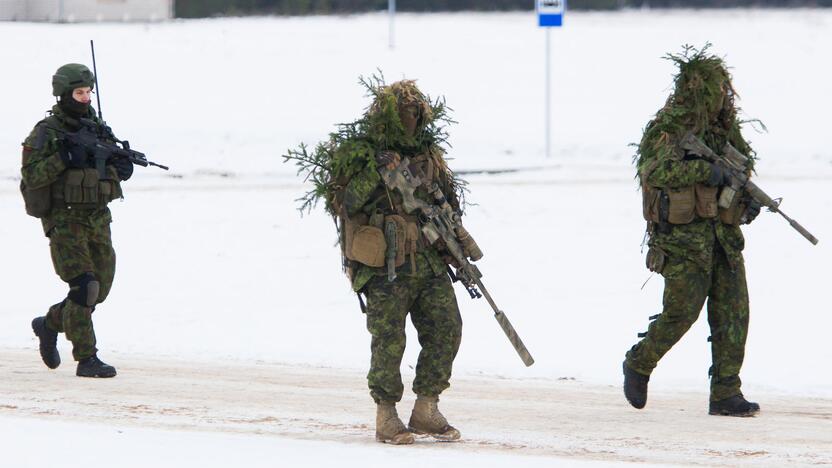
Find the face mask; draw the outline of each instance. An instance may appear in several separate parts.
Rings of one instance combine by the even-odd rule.
[[[91,103],[83,103],[78,101],[73,98],[71,92],[63,94],[59,101],[59,105],[63,111],[67,113],[70,117],[79,118],[87,115],[89,111]]]
[[[404,105],[399,110],[399,116],[400,120],[403,125],[408,136],[414,136],[417,128],[419,116],[419,109],[414,105]]]

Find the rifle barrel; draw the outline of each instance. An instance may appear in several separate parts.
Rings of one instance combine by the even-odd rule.
[[[480,279],[475,277],[474,281],[494,311],[494,316],[507,337],[524,364],[528,367],[534,364],[534,359],[526,347],[506,315],[499,309]]]

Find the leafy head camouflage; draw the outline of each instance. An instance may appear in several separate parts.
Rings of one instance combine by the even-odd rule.
[[[414,80],[402,80],[391,84],[378,86],[371,90],[374,95],[374,101],[367,111],[381,123],[386,123],[393,130],[399,130],[399,125],[404,133],[400,138],[404,140],[415,137],[418,133],[422,131],[433,118],[433,114],[429,100],[417,87]]]
[[[646,127],[639,146],[636,161],[640,171],[646,161],[654,159],[663,151],[673,151],[675,146],[687,132],[692,131],[712,148],[722,148],[727,141],[743,153],[754,159],[753,151],[741,135],[741,123],[737,117],[738,109],[735,105],[736,93],[732,84],[732,78],[722,58],[709,53],[710,42],[700,49],[685,44],[682,52],[677,54],[668,53],[664,58],[671,61],[679,68],[674,78],[674,90],[664,105]]]
[[[300,199],[302,213],[312,209],[322,198],[325,202],[327,212],[336,218],[339,214],[338,195],[353,176],[366,168],[376,169],[375,155],[378,151],[387,150],[410,154],[430,154],[446,178],[460,201],[464,205],[464,181],[458,179],[446,165],[443,156],[447,137],[446,126],[454,122],[447,114],[448,110],[442,98],[432,100],[420,91],[413,80],[403,80],[387,85],[381,75],[367,78],[361,77],[359,81],[365,88],[372,101],[361,118],[353,122],[339,125],[337,130],[329,135],[329,140],[319,143],[311,153],[304,144],[284,155],[285,162],[294,161],[300,173],[313,183],[313,188]]]
[[[74,89],[82,87],[88,87],[93,88],[95,83],[95,77],[88,67],[82,64],[70,63],[62,66],[56,71],[52,78],[52,92],[53,96],[62,96],[67,93],[71,93]]]
[[[722,58],[707,53],[711,44],[706,44],[701,50],[686,45],[682,54],[669,54],[665,57],[676,64],[679,70],[674,79],[675,89],[667,104],[680,114],[688,125],[692,125],[701,130],[718,123],[728,128],[737,114],[734,105],[735,93],[728,70]]]

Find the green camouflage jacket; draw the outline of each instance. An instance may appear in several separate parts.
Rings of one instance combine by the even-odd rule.
[[[705,268],[709,268],[713,261],[714,249],[719,245],[725,252],[731,264],[736,265],[742,262],[742,251],[744,247],[744,238],[740,227],[722,223],[719,218],[709,219],[698,218],[691,223],[683,225],[673,225],[669,233],[662,233],[657,230],[651,236],[650,245],[663,250],[671,256],[680,256],[693,261]],[[663,138],[650,138],[651,132],[647,132],[640,146],[642,157],[639,162],[639,175],[644,171],[648,172],[646,183],[655,188],[679,188],[707,182],[711,176],[711,165],[706,161],[687,157],[672,138],[665,134]],[[722,148],[728,139],[722,131],[702,133],[698,135],[710,148]],[[740,137],[732,138],[731,144],[742,151],[748,151],[747,143]],[[650,151],[643,151],[645,145],[650,145]]]
[[[54,184],[68,168],[61,159],[59,153],[61,142],[59,133],[55,128],[70,132],[79,130],[78,121],[66,115],[56,104],[51,110],[51,114],[37,124],[23,143],[22,160],[22,176],[23,182],[29,189],[35,189]],[[41,219],[44,231],[47,235],[53,227],[72,223],[96,227],[104,226],[111,222],[111,214],[109,209],[105,206],[95,209],[69,209],[65,207],[54,206],[47,215]],[[85,117],[100,123],[91,107],[89,114]]]
[[[352,217],[362,212],[369,216],[377,209],[381,210],[385,215],[398,213],[393,206],[401,207],[402,203],[402,197],[398,192],[387,190],[377,169],[374,164],[367,164],[362,171],[351,178],[344,189],[343,205],[348,215]],[[446,263],[443,259],[443,254],[436,246],[427,246],[416,254],[424,257],[435,275],[446,274]],[[369,280],[375,275],[386,275],[386,269],[370,267],[360,263],[353,277],[352,286],[355,291],[360,291]],[[446,175],[438,170],[434,170],[434,178],[439,184],[452,206],[458,207],[459,203]],[[420,187],[415,192],[415,196],[429,203],[434,203],[431,197],[424,188]],[[424,161],[429,155],[423,155],[421,162],[412,162],[410,167],[416,169],[415,173],[425,172],[424,167],[428,164]],[[398,153],[403,157],[407,157],[413,160],[419,156],[415,151],[402,150]],[[440,157],[443,152],[438,146],[434,146],[428,151]],[[409,273],[410,263],[406,262],[401,268],[404,274]]]

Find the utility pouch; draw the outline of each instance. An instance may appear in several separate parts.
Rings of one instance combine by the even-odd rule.
[[[741,202],[741,197],[735,195],[731,204],[728,208],[719,208],[719,217],[721,222],[725,224],[736,226],[740,224],[741,217],[747,208],[745,204]]]
[[[669,200],[668,216],[667,221],[671,224],[679,225],[691,223],[694,219],[696,214],[695,199],[695,194],[694,185],[676,189],[665,189]]]
[[[366,214],[361,213],[353,217],[341,217],[342,223],[343,239],[344,243],[343,244],[344,256],[348,256],[347,253],[351,251],[355,231],[359,226],[368,224],[368,218]]]
[[[380,229],[373,226],[364,225],[356,228],[352,234],[346,253],[347,258],[361,263],[371,267],[383,267],[385,264],[385,254],[387,246],[384,236],[384,232]]]
[[[662,192],[661,190],[644,184],[642,187],[643,211],[644,220],[658,223],[661,221],[660,214],[660,201]]]
[[[694,185],[695,191],[695,209],[697,217],[709,219],[716,217],[718,213],[717,194],[719,187],[713,186],[708,186],[701,184]]]
[[[26,212],[29,215],[37,218],[41,218],[47,215],[51,209],[52,205],[51,189],[50,185],[36,189],[28,189],[23,181],[21,179],[20,188],[24,201]]]
[[[114,167],[108,166],[107,170],[109,176],[109,180],[99,180],[98,195],[99,193],[99,205],[105,205],[114,199],[122,198],[123,194],[118,179],[118,174]]]
[[[391,222],[395,224],[396,230],[395,240],[396,242],[396,254],[394,266],[397,268],[401,266],[405,263],[406,256],[409,252],[408,251],[409,244],[408,239],[408,224],[404,217],[397,215],[389,215],[384,218],[385,225]]]
[[[367,221],[360,224],[368,224],[377,228],[382,229],[384,225],[384,214],[380,209],[376,209],[372,214]]]
[[[64,179],[64,202],[68,205],[99,205],[99,181],[98,172],[92,168],[86,169],[73,169],[67,170]]]
[[[664,268],[666,261],[667,257],[664,251],[656,247],[649,247],[646,257],[646,266],[648,270],[657,273],[661,274]]]

